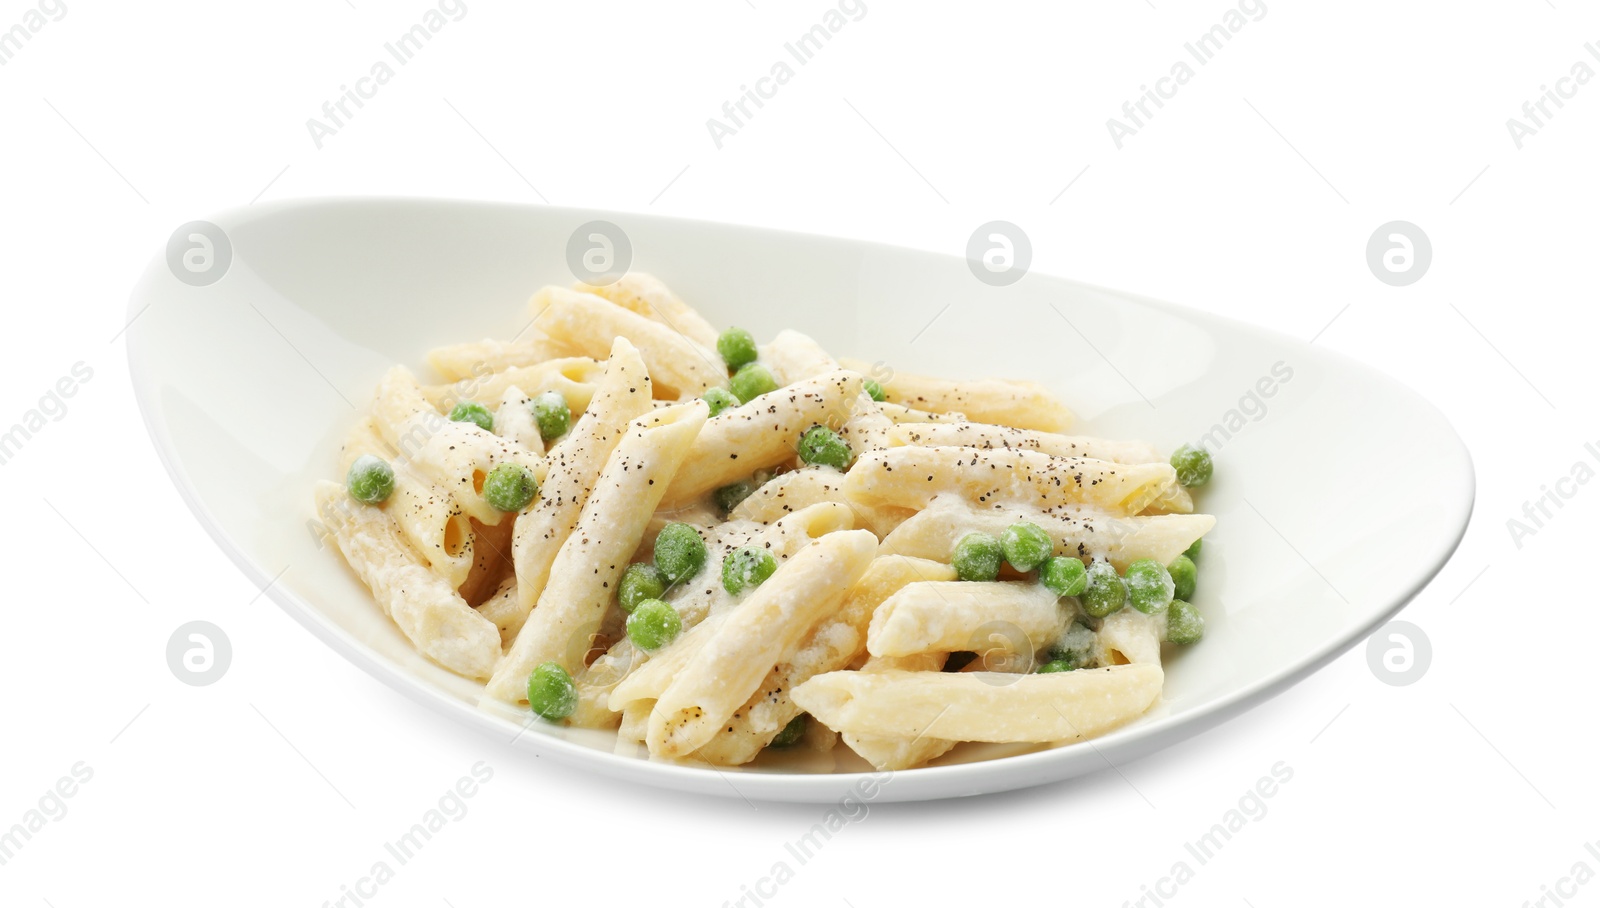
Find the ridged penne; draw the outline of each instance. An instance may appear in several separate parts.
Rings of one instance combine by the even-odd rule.
[[[847,746],[880,771],[894,771],[919,766],[950,751],[958,742],[943,738],[931,737],[925,734],[909,737],[886,736],[878,734],[845,732],[840,735]],[[949,655],[944,653],[921,653],[912,656],[896,657],[870,657],[858,670],[862,672],[902,671],[925,672],[938,672],[942,670]],[[954,579],[953,569],[948,579]]]
[[[1146,711],[1159,695],[1164,674],[1158,665],[1140,663],[1045,674],[1011,675],[983,672],[840,671],[815,676],[793,690],[794,701],[825,724],[844,734],[861,733],[913,738],[928,736],[953,740],[1000,743],[1069,741],[1091,738],[1118,727]]]
[[[842,504],[823,502],[785,517],[768,527],[740,522],[724,524],[732,530],[716,534],[709,545],[711,553],[701,578],[677,585],[666,597],[678,612],[686,633],[654,657],[639,650],[630,640],[622,639],[576,677],[580,705],[572,718],[573,724],[596,726],[606,724],[605,712],[619,710],[634,699],[656,699],[689,653],[711,632],[701,626],[707,618],[730,611],[737,601],[719,583],[722,560],[734,549],[743,545],[757,545],[769,552],[780,565],[815,540],[831,532],[853,528],[852,512]]]
[[[837,371],[802,381],[759,396],[744,405],[731,408],[710,420],[664,500],[668,506],[687,504],[717,488],[748,477],[758,470],[795,461],[801,434],[813,425],[843,425],[861,389],[861,376],[853,372]]]
[[[1032,523],[1044,529],[1055,541],[1055,554],[1088,559],[1101,556],[1123,571],[1135,560],[1150,559],[1166,565],[1213,528],[1216,519],[1206,514],[1116,517],[1090,508],[1059,508],[1047,510],[1025,505],[973,503],[960,495],[941,495],[897,526],[882,539],[883,552],[947,561],[958,539],[971,532],[982,532],[997,537],[1015,523]]]
[[[726,383],[727,373],[715,351],[705,349],[675,329],[590,293],[556,287],[547,287],[537,293],[529,304],[534,323],[540,331],[584,355],[602,357],[617,338],[626,337],[637,346],[655,383],[655,393],[667,398],[695,397],[712,387]]]
[[[705,319],[655,276],[639,272],[629,272],[611,283],[602,285],[575,284],[574,289],[599,296],[623,308],[667,326],[706,350],[715,350],[719,333]]]
[[[605,282],[539,288],[517,337],[449,344],[427,351],[431,385],[400,365],[381,375],[370,411],[356,423],[336,454],[344,484],[320,482],[313,492],[317,519],[379,608],[423,658],[482,685],[481,708],[586,729],[615,729],[615,754],[704,765],[815,772],[848,767],[837,759],[839,741],[881,772],[919,768],[969,741],[1031,746],[1079,741],[1109,732],[1143,714],[1161,697],[1163,653],[1200,640],[1204,627],[1192,593],[1198,542],[1216,523],[1196,510],[1191,488],[1211,475],[1209,453],[1183,445],[1168,462],[1152,444],[1071,432],[1074,414],[1045,386],[1026,380],[936,378],[836,356],[806,332],[781,329],[765,344],[722,332],[655,275],[626,271]],[[754,357],[777,387],[740,405],[761,387],[731,373]],[[817,311],[803,311],[831,338],[851,337]],[[1107,564],[1125,579],[1122,594],[1106,575]],[[1181,584],[1184,603],[1167,603]]]
[[[795,686],[816,675],[845,668],[866,648],[867,626],[883,602],[911,583],[953,580],[954,572],[945,564],[897,556],[875,558],[850,591],[838,611],[812,628],[793,654],[772,668],[758,689],[695,755],[717,765],[740,765],[754,759],[788,723],[802,713],[789,694]]]
[[[1035,382],[998,379],[950,380],[897,371],[880,381],[887,401],[926,411],[962,414],[970,420],[1049,432],[1064,432],[1072,426],[1074,419],[1070,410],[1050,391]],[[861,360],[841,359],[843,366],[865,373],[871,372],[871,365]]]
[[[1168,464],[1120,464],[1084,458],[1061,458],[1030,451],[990,451],[950,446],[932,447],[902,446],[862,455],[847,473],[845,487],[850,500],[871,504],[924,509],[938,494],[955,493],[975,504],[1029,505],[1043,510],[1089,505],[1119,516],[1136,514],[1176,482],[1175,470]]]
[[[466,580],[476,559],[471,520],[457,505],[453,497],[445,488],[418,474],[403,461],[396,458],[393,450],[381,437],[372,419],[366,418],[354,428],[341,449],[338,469],[341,475],[347,473],[356,459],[364,455],[376,456],[391,462],[394,473],[394,488],[385,509],[408,542],[436,573],[458,589]]]
[[[425,356],[425,360],[444,381],[449,382],[478,379],[516,367],[528,367],[572,355],[568,348],[536,332],[529,330],[524,332],[526,337],[508,342],[486,339],[482,341],[452,344],[432,349]]]
[[[524,366],[512,366],[481,376],[473,376],[450,383],[422,387],[421,392],[428,404],[442,412],[447,412],[459,403],[492,401],[500,399],[510,387],[518,387],[530,397],[549,391],[560,392],[575,413],[586,409],[594,392],[594,384],[603,372],[605,363],[585,355],[550,360]]]
[[[867,530],[850,530],[827,534],[787,561],[724,621],[662,693],[653,709],[646,742],[652,755],[683,758],[706,744],[758,687],[769,670],[799,643],[804,634],[818,621],[837,610],[849,589],[869,566],[878,540]]]
[[[1030,656],[1058,638],[1072,614],[1061,606],[1058,596],[1039,583],[1022,581],[968,582],[951,580],[909,583],[885,600],[873,616],[867,642],[868,651],[875,656],[908,656],[921,653],[962,651],[983,652],[991,647]]]
[[[494,433],[513,442],[530,451],[542,455],[545,451],[544,441],[537,425],[531,405],[533,398],[515,386],[510,386],[501,396],[493,414]]]
[[[590,649],[608,608],[614,608],[615,588],[632,553],[638,546],[650,514],[708,416],[708,406],[700,400],[648,413],[631,422],[610,454],[581,511],[576,527],[567,537],[552,564],[547,581],[532,612],[485,689],[489,696],[512,702],[525,698],[529,672],[537,665],[553,661],[571,673],[582,667],[584,654]]]
[[[533,608],[545,586],[551,566],[573,527],[605,463],[631,420],[650,411],[651,380],[637,351],[626,339],[618,339],[613,345],[589,408],[573,427],[548,453],[547,470],[537,499],[517,521],[513,541],[513,561],[518,582],[518,606],[525,613]]]
[[[488,678],[501,651],[498,629],[463,600],[449,582],[433,572],[418,554],[410,548],[383,508],[354,501],[338,483],[318,482],[315,493],[319,516],[350,566],[370,590],[377,604],[424,656],[468,678]]]

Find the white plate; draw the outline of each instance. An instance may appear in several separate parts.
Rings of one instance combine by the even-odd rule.
[[[576,227],[597,217],[621,226],[631,241],[633,268],[656,273],[718,325],[738,323],[762,338],[790,326],[812,335],[831,351],[911,371],[1036,379],[1054,387],[1083,418],[1083,431],[1145,439],[1167,450],[1223,425],[1215,479],[1198,498],[1219,524],[1206,539],[1196,601],[1209,623],[1202,645],[1170,654],[1163,701],[1147,716],[1093,743],[1047,749],[960,748],[935,766],[899,772],[879,796],[895,801],[1009,790],[1095,771],[1181,741],[1287,688],[1366,636],[1426,585],[1454,550],[1470,516],[1475,485],[1469,455],[1444,417],[1414,393],[1363,366],[1300,342],[1195,311],[1032,273],[1004,289],[977,282],[964,259],[926,252],[717,224],[567,209],[416,200],[337,200],[264,205],[213,217],[231,243],[231,261],[221,279],[202,287],[178,280],[163,254],[150,264],[130,302],[129,359],[136,392],[156,448],[189,506],[238,565],[276,601],[335,649],[406,695],[516,746],[615,777],[710,794],[797,801],[834,801],[860,781],[852,755],[720,771],[615,753],[613,734],[538,724],[520,735],[517,717],[479,710],[475,686],[422,659],[379,612],[333,550],[319,548],[309,503],[314,480],[335,477],[335,449],[385,368],[398,361],[421,370],[424,350],[441,343],[516,335],[527,322],[525,301],[542,284],[571,282],[565,248]]]

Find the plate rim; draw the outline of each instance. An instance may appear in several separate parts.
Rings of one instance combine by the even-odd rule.
[[[403,696],[516,748],[614,778],[695,793],[776,802],[828,802],[871,780],[882,785],[886,776],[900,781],[869,799],[878,802],[941,799],[993,793],[1091,775],[1140,758],[1216,727],[1292,688],[1364,640],[1409,604],[1449,563],[1463,540],[1476,506],[1476,469],[1471,452],[1448,416],[1408,384],[1351,357],[1239,319],[1049,273],[1038,275],[1080,291],[1107,295],[1167,311],[1190,312],[1248,334],[1287,342],[1383,381],[1434,413],[1449,432],[1462,467],[1463,494],[1456,498],[1457,527],[1430,559],[1431,567],[1413,578],[1404,591],[1348,634],[1330,640],[1301,661],[1227,693],[1171,722],[1132,723],[1090,740],[1087,752],[1071,744],[985,760],[900,770],[809,773],[733,770],[621,755],[579,744],[539,730],[536,722],[521,725],[453,698],[439,687],[412,676],[330,622],[312,603],[282,587],[225,532],[181,467],[156,416],[147,362],[149,346],[136,340],[132,325],[150,281],[165,268],[165,254],[157,251],[135,283],[126,308],[125,335],[128,371],[141,420],[159,461],[189,510],[232,563],[276,604],[336,652]],[[955,259],[951,253],[868,240],[669,215],[431,196],[377,195],[332,195],[299,197],[221,209],[204,220],[235,224],[297,210],[370,205],[427,206],[547,212],[552,217],[613,218],[766,234],[774,240],[790,239]],[[1095,754],[1108,766],[1081,772],[1063,771]],[[730,773],[758,791],[745,792],[728,780]],[[517,731],[508,743],[504,732]]]

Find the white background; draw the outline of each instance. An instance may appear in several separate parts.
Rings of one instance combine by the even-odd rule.
[[[1573,467],[1596,438],[1593,268],[1600,87],[1587,85],[1518,150],[1505,121],[1587,55],[1600,15],[1573,2],[1287,4],[1275,0],[1119,151],[1104,124],[1224,14],[1224,3],[900,5],[874,0],[719,151],[704,124],[829,8],[771,0],[567,5],[466,2],[466,8],[319,151],[304,124],[428,9],[423,2],[67,3],[0,70],[4,332],[0,425],[10,425],[78,361],[94,370],[66,411],[0,469],[9,519],[1,658],[7,707],[0,827],[10,826],[80,760],[94,775],[0,872],[0,902],[61,907],[118,903],[324,905],[365,874],[383,850],[479,760],[495,772],[469,808],[380,890],[374,904],[469,907],[615,897],[712,907],[738,899],[824,811],[625,787],[529,758],[421,710],[334,655],[240,576],[186,511],[156,461],[132,402],[120,338],[129,286],[178,224],[254,200],[337,194],[436,195],[656,212],[864,238],[960,254],[978,223],[1005,218],[1030,233],[1036,269],[1224,312],[1355,356],[1413,385],[1448,414],[1475,454],[1479,486],[1475,520],[1454,560],[1402,615],[1431,637],[1434,662],[1412,687],[1380,684],[1360,647],[1271,703],[1166,753],[1065,784],[958,802],[880,805],[838,834],[767,904],[897,906],[916,894],[950,905],[1011,901],[1115,906],[1138,899],[1279,760],[1294,778],[1175,898],[1185,905],[1524,904],[1567,875],[1600,835],[1589,704],[1599,619],[1593,598],[1595,493],[1585,487],[1519,548],[1505,523]],[[211,688],[180,685],[167,668],[164,645],[177,625],[200,617],[224,627],[235,647],[230,672]],[[1394,218],[1418,223],[1433,240],[1431,270],[1405,289],[1380,284],[1364,261],[1369,234]],[[29,4],[4,0],[0,28],[22,21]]]

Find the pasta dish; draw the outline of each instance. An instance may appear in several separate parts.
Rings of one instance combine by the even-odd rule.
[[[603,285],[547,286],[531,299],[532,325],[517,339],[448,345],[428,353],[429,383],[397,365],[380,379],[372,405],[339,450],[340,481],[317,484],[316,514],[348,565],[400,632],[430,661],[483,685],[483,696],[547,722],[616,730],[620,746],[644,745],[651,757],[741,766],[769,749],[846,747],[881,771],[921,766],[964,742],[1051,743],[1088,740],[1141,716],[1161,697],[1163,652],[1200,641],[1205,623],[1192,600],[1202,537],[1216,521],[1195,511],[1193,491],[1212,477],[1210,454],[1189,444],[1166,456],[1146,443],[1072,434],[1073,413],[1042,385],[1013,379],[942,379],[833,356],[806,335],[785,329],[763,344],[741,328],[717,329],[654,276],[632,272]]]

